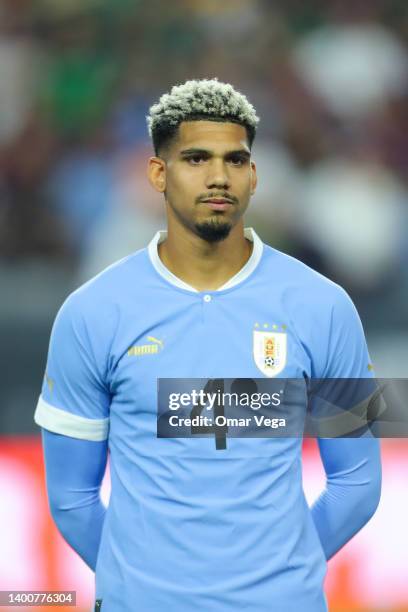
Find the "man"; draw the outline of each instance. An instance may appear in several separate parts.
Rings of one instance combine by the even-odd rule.
[[[297,379],[367,377],[369,360],[361,324],[352,303],[343,290],[298,261],[263,244],[252,229],[244,229],[243,216],[257,183],[251,148],[258,121],[255,111],[243,95],[217,80],[188,81],[172,90],[150,109],[149,125],[156,154],[149,160],[148,175],[153,188],[164,194],[168,223],[167,232],[160,232],[146,248],[116,263],[72,294],[59,312],[52,332],[45,381],[34,419],[42,427],[49,499],[54,519],[67,541],[96,573],[96,610],[145,612],[227,612],[241,609],[253,612],[326,611],[323,589],[326,562],[367,522],[378,504],[380,489],[379,441],[368,437],[318,440],[328,485],[310,511],[303,495],[301,473],[301,437],[226,437],[224,429],[192,429],[186,437],[160,435],[158,386],[170,383],[177,392],[187,379],[247,379],[272,380],[277,376]],[[98,494],[106,463],[109,446],[112,492],[106,514]]]

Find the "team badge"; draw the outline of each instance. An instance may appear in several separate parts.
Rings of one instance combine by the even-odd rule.
[[[283,332],[260,331],[254,330],[253,335],[253,352],[256,365],[263,374],[268,377],[273,377],[278,375],[284,368],[286,364],[287,354],[287,334]]]

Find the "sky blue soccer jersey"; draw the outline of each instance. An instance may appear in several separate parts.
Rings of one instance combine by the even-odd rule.
[[[96,597],[103,599],[103,611],[181,612],[228,612],[239,609],[254,612],[324,612],[327,608],[322,587],[327,564],[302,488],[301,437],[229,438],[225,448],[217,448],[212,435],[173,439],[157,437],[157,382],[159,378],[339,378],[368,376],[369,359],[361,323],[352,302],[341,288],[293,258],[263,244],[253,230],[246,229],[246,237],[253,242],[253,253],[244,267],[218,291],[198,291],[176,278],[161,262],[156,247],[166,234],[160,231],[147,247],[110,267],[69,296],[59,312],[52,331],[45,379],[35,416],[36,423],[51,431],[84,440],[109,440],[112,493],[104,525],[96,569]]]

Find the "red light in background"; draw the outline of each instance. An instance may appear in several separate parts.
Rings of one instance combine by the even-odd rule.
[[[40,437],[0,437],[0,489],[3,493],[0,508],[0,538],[2,550],[0,557],[0,590],[75,590],[77,594],[77,610],[90,610],[95,592],[93,574],[63,540],[54,525],[49,513],[45,488]],[[371,612],[375,609],[385,612],[408,612],[408,547],[406,521],[408,514],[408,441],[382,440],[383,469],[383,491],[379,508],[370,523],[330,562],[326,586],[331,612]],[[309,504],[324,487],[324,473],[315,443],[308,441],[304,446],[304,487]],[[103,497],[106,502],[109,495],[109,475],[104,480]],[[52,607],[54,611],[66,612],[67,608]],[[42,610],[38,607],[30,610]]]

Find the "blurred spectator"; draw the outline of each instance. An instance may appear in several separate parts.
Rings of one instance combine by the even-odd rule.
[[[290,250],[288,244],[290,229],[293,224],[296,203],[299,197],[299,190],[300,172],[290,151],[278,143],[272,144],[268,141],[260,141],[254,143],[253,158],[256,164],[258,180],[257,188],[249,207],[247,215],[247,222],[261,228],[263,238],[276,248],[281,248],[285,250]]]
[[[33,117],[19,136],[0,158],[0,256],[9,260],[17,260],[35,256],[52,258],[56,256],[63,257],[68,255],[65,239],[65,229],[61,219],[53,212],[50,200],[47,196],[45,186],[48,170],[54,150],[54,138],[35,117]]]
[[[48,63],[44,68],[44,75],[40,85],[40,93],[44,111],[47,115],[52,126],[65,138],[76,141],[82,141],[105,120],[107,119],[115,97],[119,66],[112,48],[105,44],[103,23],[98,15],[87,7],[61,11],[61,6],[48,20],[47,26],[49,47],[51,52]]]
[[[406,91],[407,81],[407,53],[400,41],[391,31],[370,19],[369,8],[367,16],[356,13],[348,2],[349,11],[342,11],[337,22],[329,22],[302,38],[295,47],[293,53],[293,60],[302,77],[311,89],[319,95],[333,114],[344,119],[358,119],[382,106],[388,98],[401,95]]]
[[[163,197],[156,193],[149,184],[146,173],[148,156],[151,154],[150,147],[141,147],[117,157],[113,169],[113,182],[111,192],[111,206],[104,216],[99,216],[99,221],[92,226],[88,241],[82,256],[78,277],[78,283],[84,282],[112,263],[146,246],[158,230],[165,228],[164,209],[164,202]]]
[[[113,178],[113,161],[112,154],[104,141],[103,135],[100,135],[100,140],[90,141],[87,147],[73,147],[65,152],[49,171],[47,182],[47,194],[52,202],[53,211],[59,216],[65,227],[68,245],[79,259],[87,247],[87,242],[99,220],[107,214],[112,204]]]
[[[213,42],[223,41],[225,43],[234,43],[238,38],[242,42],[249,39],[259,32],[263,15],[258,0],[225,0],[221,3],[216,0],[194,0],[189,2],[192,11],[197,17],[203,28],[207,33],[208,38]],[[241,49],[235,49],[239,53]]]
[[[407,95],[390,101],[373,119],[366,127],[373,135],[378,152],[382,157],[383,161],[397,172],[400,178],[408,188],[408,87],[407,90]]]
[[[18,12],[18,6],[13,7],[11,3],[0,3],[0,81],[2,85],[0,89],[0,147],[6,145],[19,136],[27,121],[34,103],[36,82],[39,77],[39,63],[40,49],[33,38],[28,16]]]
[[[354,158],[350,155],[346,157],[335,157],[323,160],[310,169],[303,182],[303,195],[299,210],[299,219],[310,239],[321,251],[332,272],[332,276],[358,293],[374,291],[383,286],[388,287],[390,282],[396,282],[402,250],[406,237],[406,227],[408,208],[408,194],[394,175],[379,162],[368,157]]]
[[[318,244],[314,243],[313,236],[304,231],[303,223],[299,219],[299,208],[303,203],[303,170],[290,150],[282,144],[258,141],[254,144],[253,157],[257,168],[258,184],[246,217],[247,224],[259,228],[259,232],[264,241],[274,247],[300,259],[313,268],[327,274],[331,272],[327,266]]]

